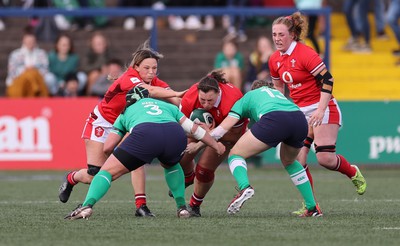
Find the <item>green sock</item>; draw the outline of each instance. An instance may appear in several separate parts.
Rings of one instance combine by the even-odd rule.
[[[230,155],[228,159],[229,166],[230,170],[236,181],[240,190],[242,190],[250,186],[250,185],[247,173],[247,166],[246,162],[243,157],[236,155]]]
[[[294,161],[293,163],[285,167],[286,170],[289,174],[292,181],[300,192],[305,202],[305,204],[307,209],[313,209],[316,205],[312,189],[305,170],[302,166],[298,161]]]
[[[91,183],[84,202],[82,206],[92,205],[92,206],[98,202],[107,192],[109,189],[111,185],[112,180],[112,176],[109,172],[104,170],[100,170],[94,177]]]
[[[184,173],[179,163],[177,163],[177,164],[169,168],[165,168],[164,171],[164,175],[168,186],[170,190],[174,197],[177,207],[178,208],[186,204],[185,199],[185,184]]]

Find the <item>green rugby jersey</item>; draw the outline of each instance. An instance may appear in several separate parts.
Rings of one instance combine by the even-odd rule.
[[[296,105],[285,97],[282,93],[277,90],[269,88],[265,86],[248,92],[239,100],[235,103],[230,112],[228,116],[234,117],[239,119],[244,118],[249,118],[251,125],[259,120],[261,116],[267,113],[275,111],[296,111],[300,110],[297,105]]]
[[[114,124],[114,128],[118,129],[120,131],[112,130],[113,132],[123,136],[123,133],[130,132],[135,126],[139,124],[148,122],[155,123],[162,123],[175,122],[179,123],[180,119],[185,115],[179,111],[178,107],[172,104],[159,100],[151,98],[143,98],[127,108],[124,113],[119,115]]]

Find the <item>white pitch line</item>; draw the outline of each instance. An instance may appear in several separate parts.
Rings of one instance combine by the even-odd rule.
[[[383,228],[377,227],[379,228],[375,228],[373,229],[380,230],[400,230],[400,227],[381,227]]]
[[[327,199],[326,202],[357,202],[390,203],[399,203],[400,199],[386,199],[364,200],[351,200],[347,199],[331,200]],[[59,201],[55,200],[43,200],[39,201],[35,200],[27,201],[8,201],[2,200],[4,201],[0,201],[0,205],[15,204],[35,204],[56,203],[63,204]],[[134,202],[134,200],[101,200],[101,203],[130,203]],[[173,202],[173,199],[170,199],[166,200],[152,200],[152,203],[166,203]],[[295,202],[300,200],[288,199],[283,199],[278,201],[283,202]],[[70,201],[67,203],[72,204],[83,202],[81,201],[76,200],[74,201]]]

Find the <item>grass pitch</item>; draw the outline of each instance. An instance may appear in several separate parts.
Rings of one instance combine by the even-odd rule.
[[[127,175],[114,182],[106,196],[95,206],[93,216],[88,220],[67,221],[62,218],[84,200],[88,186],[81,184],[75,187],[69,202],[64,204],[58,201],[58,188],[65,172],[18,172],[0,171],[0,245],[42,245],[172,245],[294,245],[298,246],[351,245],[375,246],[400,245],[400,168],[379,169],[368,167],[360,167],[368,183],[367,192],[362,196],[357,195],[351,181],[341,174],[311,166],[315,184],[317,199],[325,216],[319,218],[297,218],[290,213],[302,206],[300,196],[283,167],[249,168],[249,176],[256,195],[246,203],[238,214],[231,216],[226,213],[227,206],[236,193],[235,182],[226,165],[221,166],[217,171],[215,184],[207,196],[201,208],[202,218],[177,219],[174,201],[167,196],[168,189],[164,180],[162,168],[158,165],[148,166],[147,194],[148,206],[157,217],[152,219],[138,218],[134,216],[134,201],[129,176]],[[193,187],[188,187],[186,197],[188,202]]]

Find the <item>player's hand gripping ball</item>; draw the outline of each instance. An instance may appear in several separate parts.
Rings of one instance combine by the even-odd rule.
[[[212,115],[210,113],[203,109],[198,108],[198,109],[193,110],[190,116],[190,118],[193,122],[197,123],[201,122],[206,124],[207,125],[209,129],[213,129],[215,125],[214,119]]]

